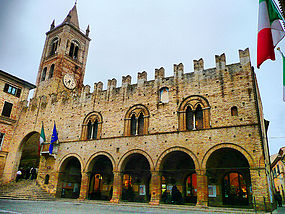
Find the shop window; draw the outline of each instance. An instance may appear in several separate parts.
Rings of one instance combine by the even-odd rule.
[[[57,50],[58,44],[58,38],[57,38],[53,39],[53,41],[51,42],[50,49],[50,56],[51,56],[55,55]]]
[[[88,114],[84,120],[82,126],[82,132],[81,139],[84,140],[90,140],[99,139],[101,135],[102,123],[102,117],[100,113],[96,112],[91,112],[93,113]]]
[[[5,83],[4,90],[4,92],[11,94],[17,97],[20,97],[21,93],[21,89],[13,86],[7,83]]]
[[[2,112],[2,116],[10,117],[13,105],[14,104],[5,101]]]
[[[125,128],[124,135],[127,136],[144,135],[148,133],[149,113],[148,109],[145,106],[141,105],[136,105],[132,107],[131,107],[127,113],[125,117]]]
[[[46,77],[47,67],[45,67],[42,72],[41,79],[41,81],[44,81]]]
[[[160,102],[163,103],[168,103],[169,101],[169,94],[168,96],[169,89],[166,87],[164,87],[159,90],[160,98]]]
[[[238,110],[236,106],[233,106],[231,109],[231,116],[238,116]]]
[[[4,133],[0,133],[0,152],[2,150],[3,142],[4,142],[4,138],[5,134]]]
[[[54,73],[54,66],[56,65],[52,64],[50,68],[49,74],[49,78],[52,78]]]

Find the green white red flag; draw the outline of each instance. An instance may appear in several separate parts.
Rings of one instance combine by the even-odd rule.
[[[280,20],[282,20],[282,16],[279,11],[274,1],[275,0],[259,0],[259,7],[258,30],[257,53],[257,68],[259,68],[262,63],[266,60],[268,59],[275,60],[275,56],[274,49],[276,46],[282,39],[285,35],[284,29],[282,27]]]
[[[45,142],[46,142],[46,136],[45,138],[44,127],[42,123],[41,133],[40,136],[39,149],[38,148],[40,154],[40,149],[42,144]]]

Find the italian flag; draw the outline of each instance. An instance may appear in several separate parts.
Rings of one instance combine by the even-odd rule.
[[[257,53],[257,68],[259,68],[262,63],[266,60],[268,59],[275,60],[275,56],[274,49],[277,44],[281,41],[285,34],[283,29],[279,20],[283,19],[276,5],[273,1],[274,0],[259,0],[259,7],[258,30]]]
[[[42,144],[45,142],[46,142],[45,134],[44,131],[44,127],[42,123],[42,125],[40,137],[40,141],[38,149],[39,154],[40,153],[40,149]]]

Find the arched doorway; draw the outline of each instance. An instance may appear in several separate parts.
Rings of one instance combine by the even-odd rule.
[[[150,200],[150,196],[149,185],[151,176],[150,169],[150,165],[146,157],[141,154],[139,154],[135,153],[135,154],[130,155],[124,162],[122,166],[122,193],[121,198],[123,201],[138,202],[149,202]]]
[[[59,180],[60,196],[60,197],[65,198],[78,198],[80,194],[81,180],[82,175],[81,174],[81,165],[79,161],[76,157],[68,157],[63,163],[60,168]]]
[[[112,198],[113,188],[113,168],[111,160],[108,157],[104,155],[99,155],[92,160],[91,165],[93,165],[92,169],[90,172],[90,176],[88,198],[92,200],[109,200]]]
[[[161,165],[160,170],[162,181],[162,196],[161,200],[163,203],[176,204],[188,203],[192,203],[196,204],[197,200],[197,178],[195,170],[195,166],[194,162],[190,156],[184,152],[180,151],[175,151],[168,154],[162,161]]]
[[[31,132],[22,139],[21,145],[19,149],[19,154],[20,158],[18,170],[19,168],[22,172],[22,178],[24,178],[28,179],[32,175],[30,173],[32,168],[38,168],[39,166],[40,157],[39,142],[40,134],[37,132]],[[36,178],[35,174],[32,178]]]
[[[206,168],[207,166],[207,171],[209,190],[209,205],[212,206],[230,205],[237,206],[248,206],[251,200],[251,191],[250,193],[251,186],[249,164],[247,160],[244,155],[240,152],[234,149],[228,148],[224,148],[216,150],[212,153],[207,161]]]

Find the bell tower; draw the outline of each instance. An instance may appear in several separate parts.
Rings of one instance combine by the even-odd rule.
[[[76,5],[70,11],[62,23],[55,27],[55,21],[52,22],[50,29],[46,34],[46,39],[41,59],[36,82],[37,87],[34,96],[39,96],[53,93],[57,93],[65,89],[68,90],[80,90],[82,88],[87,58],[90,39],[89,36],[89,25],[84,33],[80,30]]]

